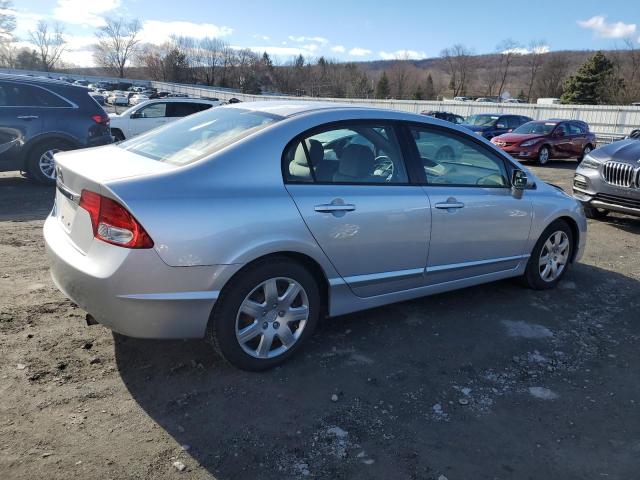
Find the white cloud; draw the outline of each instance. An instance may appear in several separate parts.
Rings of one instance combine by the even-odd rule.
[[[537,53],[542,54],[550,52],[550,47],[547,45],[541,45],[531,49],[520,47],[513,48],[502,51],[503,54],[508,53],[512,53],[518,55],[525,55],[533,53]]]
[[[419,59],[423,59],[427,56],[424,51],[406,50],[398,50],[394,52],[390,52],[380,51],[379,53],[381,58],[385,60],[400,59],[404,60],[407,59],[415,60]]]
[[[334,52],[340,53],[344,53],[346,50],[344,46],[342,45],[338,45],[331,47],[331,49]]]
[[[15,36],[26,39],[28,36],[28,32],[35,30],[39,21],[44,19],[46,17],[44,15],[33,13],[16,10],[14,13],[16,20],[16,25]]]
[[[105,25],[104,15],[109,12],[118,8],[121,4],[121,0],[58,0],[57,5],[53,11],[53,18],[61,22],[84,25],[92,27],[99,27]]]
[[[349,50],[348,54],[351,56],[365,56],[370,54],[373,52],[370,50],[358,47],[355,47],[350,50]]]
[[[222,37],[230,35],[233,31],[231,27],[222,26],[206,23],[196,23],[184,21],[165,21],[149,20],[144,22],[140,35],[141,41],[158,45],[167,41],[172,35],[183,36],[187,36],[199,39],[207,37]]]
[[[329,42],[329,40],[323,37],[315,36],[316,37],[311,37],[301,36],[297,37],[293,36],[288,36],[289,40],[300,43],[305,42],[314,42],[322,44],[325,44]]]
[[[598,15],[586,20],[580,20],[577,22],[580,27],[592,30],[597,36],[605,38],[625,38],[634,35],[636,31],[636,24],[627,24],[623,22],[607,23],[604,16]]]

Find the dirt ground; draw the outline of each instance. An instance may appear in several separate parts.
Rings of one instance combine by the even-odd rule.
[[[202,341],[142,341],[114,335],[102,326],[86,327],[83,313],[56,291],[49,278],[40,228],[52,205],[53,189],[33,185],[16,174],[0,174],[0,479],[263,479],[313,478],[400,479],[631,479],[640,476],[640,325],[640,219],[616,215],[603,222],[590,221],[588,245],[584,259],[572,269],[556,291],[530,291],[511,280],[394,305],[328,320],[300,355],[281,368],[261,374],[243,373],[223,363]],[[553,162],[545,168],[534,168],[543,178],[568,189],[576,162]]]

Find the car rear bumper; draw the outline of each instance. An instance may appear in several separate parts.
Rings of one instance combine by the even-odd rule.
[[[142,338],[204,338],[209,317],[219,293],[216,288],[230,277],[233,266],[210,266],[170,267],[164,263],[154,249],[126,249],[95,240],[85,254],[74,245],[56,218],[50,215],[43,226],[47,254],[50,262],[52,279],[58,288],[71,300],[94,317],[96,321],[123,335]]]

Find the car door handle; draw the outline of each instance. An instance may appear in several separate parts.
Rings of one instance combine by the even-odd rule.
[[[457,209],[465,207],[464,203],[458,202],[441,202],[435,204],[435,208],[442,209]]]
[[[320,204],[322,205],[317,205],[313,208],[317,212],[323,213],[344,212],[355,211],[356,206],[352,204]]]
[[[37,119],[40,117],[36,115],[21,115],[16,118],[23,120],[32,120]]]

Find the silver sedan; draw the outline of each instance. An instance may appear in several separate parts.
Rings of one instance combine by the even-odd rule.
[[[207,110],[113,146],[56,154],[58,180],[55,205],[43,228],[54,281],[61,291],[90,314],[90,318],[122,334],[146,338],[208,338],[228,361],[242,369],[261,370],[280,364],[300,348],[322,318],[511,277],[520,277],[534,289],[552,289],[582,253],[586,238],[586,219],[579,203],[556,188],[546,184],[487,141],[452,124],[424,116],[347,105],[293,102],[245,103]],[[435,155],[434,145],[447,145],[456,155]]]

